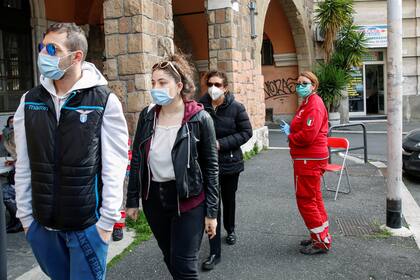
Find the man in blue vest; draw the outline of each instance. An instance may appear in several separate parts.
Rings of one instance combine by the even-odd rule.
[[[22,98],[15,116],[15,133],[17,157],[15,181],[17,208],[17,217],[21,220],[27,239],[42,270],[52,279],[105,279],[107,250],[114,223],[120,219],[120,208],[123,196],[123,183],[126,170],[128,133],[122,107],[116,95],[107,88],[107,82],[93,64],[84,61],[87,53],[87,41],[83,31],[73,23],[56,23],[49,27],[43,40],[39,45],[38,68],[41,74],[40,85],[27,92]]]

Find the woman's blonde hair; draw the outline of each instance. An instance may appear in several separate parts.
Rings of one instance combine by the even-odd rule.
[[[313,72],[309,71],[304,71],[300,73],[300,77],[301,76],[308,78],[310,80],[311,80],[313,87],[314,85],[314,90],[317,90],[318,86],[319,86],[319,82],[317,77]]]

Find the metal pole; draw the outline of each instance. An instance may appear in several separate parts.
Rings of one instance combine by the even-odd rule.
[[[388,20],[388,46],[387,61],[388,65],[387,69],[387,82],[388,90],[387,94],[388,110],[387,124],[388,140],[388,157],[387,180],[386,217],[386,225],[390,228],[396,229],[401,228],[402,212],[402,203],[401,199],[402,183],[402,0],[387,0]]]
[[[364,151],[364,163],[367,163],[368,162],[367,147],[367,138],[366,127],[363,123],[359,124],[362,126],[363,134],[363,139],[364,147],[363,145]]]
[[[0,204],[0,279],[7,279],[7,273],[6,242],[6,236],[5,215],[4,206]],[[1,189],[0,192],[0,203],[3,204],[3,195]]]

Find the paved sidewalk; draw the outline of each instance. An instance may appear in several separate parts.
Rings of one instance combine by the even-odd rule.
[[[361,236],[349,236],[341,230],[337,220],[349,221],[345,219],[367,220],[372,224],[383,224],[385,220],[385,182],[379,171],[371,165],[359,165],[351,164],[349,170],[353,187],[352,193],[348,195],[339,194],[338,201],[333,201],[333,193],[325,191],[324,196],[330,219],[331,231],[333,235],[333,249],[328,255],[304,256],[298,252],[300,239],[307,238],[307,231],[298,213],[295,200],[291,164],[288,151],[280,150],[263,151],[254,158],[246,162],[246,170],[241,176],[237,202],[237,225],[238,243],[234,246],[223,245],[222,261],[213,271],[201,273],[201,279],[227,279],[231,280],[248,279],[362,279],[420,279],[420,251],[413,239],[393,237],[384,238],[377,234]],[[155,240],[151,240],[140,245],[108,272],[108,279],[139,279],[158,280],[171,279],[164,264]],[[208,241],[202,240],[201,261],[208,255]],[[328,177],[331,182],[336,178]],[[357,227],[353,227],[353,231],[357,231]]]

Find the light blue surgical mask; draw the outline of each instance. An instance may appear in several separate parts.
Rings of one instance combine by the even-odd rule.
[[[297,84],[296,87],[296,91],[300,97],[305,98],[311,94],[312,92],[311,88],[313,84],[309,83],[305,85],[303,84]]]
[[[73,54],[71,53],[62,57],[52,56],[40,53],[38,56],[38,60],[37,62],[40,73],[45,77],[54,80],[58,80],[62,78],[66,71],[66,70],[70,68],[73,64],[63,70],[59,68],[59,64],[61,59],[67,56]]]
[[[162,106],[171,104],[173,102],[174,98],[169,95],[169,88],[154,88],[150,90],[150,93],[152,97],[154,103],[158,105],[162,105]]]

